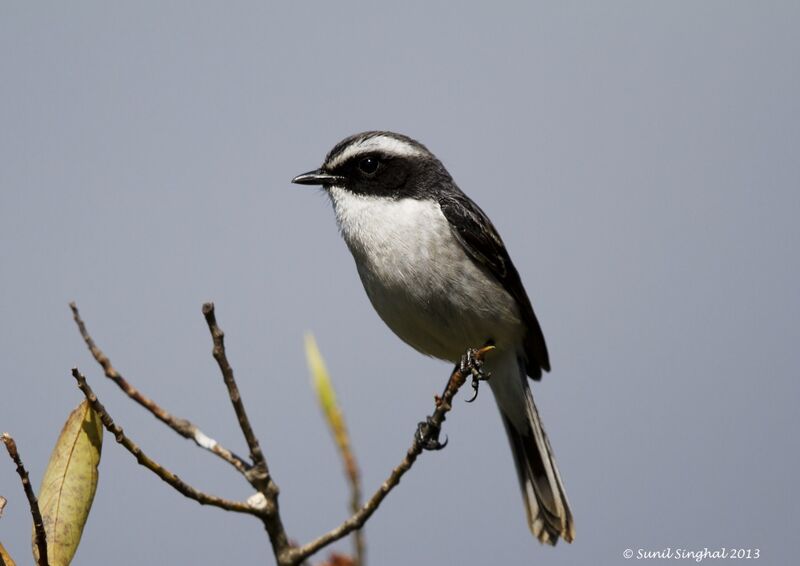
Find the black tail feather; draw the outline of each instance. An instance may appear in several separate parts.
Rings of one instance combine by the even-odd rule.
[[[541,542],[555,545],[559,537],[570,543],[574,538],[574,524],[572,515],[550,445],[541,423],[530,389],[524,384],[528,429],[520,431],[519,418],[516,425],[501,409],[501,413],[511,446],[531,531]]]

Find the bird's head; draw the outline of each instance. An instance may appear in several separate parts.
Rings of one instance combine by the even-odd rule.
[[[321,186],[326,189],[336,187],[358,194],[399,198],[403,197],[424,198],[431,195],[432,191],[444,181],[451,181],[449,175],[439,160],[422,144],[404,135],[385,131],[370,131],[347,137],[333,147],[320,168],[299,175],[291,181],[296,184]]]

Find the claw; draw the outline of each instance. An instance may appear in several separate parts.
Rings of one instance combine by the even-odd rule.
[[[449,440],[446,434],[444,441],[435,440],[431,440],[429,443],[424,446],[424,449],[431,451],[437,451],[442,449],[447,446]]]
[[[479,390],[480,381],[489,380],[490,374],[484,371],[483,367],[483,363],[477,356],[477,351],[473,349],[469,349],[462,357],[459,364],[459,368],[463,376],[469,374],[471,377],[471,383],[474,393],[472,397],[465,402],[472,403],[477,398]],[[491,348],[494,346],[487,346]]]
[[[471,385],[473,389],[473,396],[469,399],[464,400],[468,403],[472,403],[473,402],[477,399],[479,390],[479,381],[473,376],[472,382]]]
[[[419,423],[415,436],[416,440],[421,444],[423,449],[431,451],[440,450],[446,446],[448,442],[447,436],[443,442],[439,441],[440,428],[433,423],[431,417],[427,417],[426,421]]]

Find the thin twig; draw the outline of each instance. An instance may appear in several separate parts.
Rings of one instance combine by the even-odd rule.
[[[28,473],[25,468],[20,457],[14,439],[7,433],[2,433],[2,440],[9,454],[16,466],[16,470],[21,479],[24,491],[29,503],[34,526],[34,540],[38,554],[38,566],[49,566],[47,548],[46,536],[44,525],[37,498],[33,490]]]
[[[353,514],[357,513],[362,505],[362,500],[361,481],[360,474],[356,460],[349,443],[347,443],[342,453],[351,494],[350,505],[350,509]],[[366,554],[363,529],[357,529],[353,534],[354,555],[355,559],[355,566],[364,566],[366,562],[365,555]]]
[[[350,512],[355,513],[359,510],[362,504],[361,480],[360,473],[348,430],[343,410],[337,399],[331,378],[315,340],[309,332],[305,339],[305,345],[307,361],[313,384],[323,415],[328,426],[342,463],[350,491]],[[365,546],[363,529],[358,529],[353,534],[353,557],[346,557],[350,566],[365,566]],[[344,555],[335,555],[339,558],[344,559]],[[333,554],[329,563],[334,563]]]
[[[353,531],[360,529],[380,505],[385,498],[399,483],[404,474],[410,469],[424,448],[424,441],[416,435],[402,462],[392,470],[390,475],[373,495],[359,510],[337,527],[307,544],[300,547],[294,548],[290,551],[291,564],[299,564],[306,559],[326,546],[346,536]],[[459,366],[451,375],[445,390],[441,397],[437,397],[435,410],[428,420],[429,425],[439,430],[446,419],[446,415],[451,409],[451,401],[469,376],[469,372],[462,372]],[[491,345],[478,350],[472,350],[471,354],[477,363],[481,363],[486,354],[493,349]]]
[[[264,475],[264,480],[269,479],[269,473],[265,458],[250,423],[236,383],[234,378],[233,371],[227,359],[224,342],[224,333],[217,324],[213,303],[206,303],[201,307],[213,340],[213,348],[212,353],[219,366],[241,429],[249,448],[251,460],[256,468],[260,467]]]
[[[209,505],[229,511],[248,514],[261,517],[264,511],[245,502],[235,501],[222,498],[200,491],[183,481],[179,477],[145,454],[137,444],[124,434],[122,429],[116,424],[77,368],[72,368],[72,375],[92,408],[99,416],[106,430],[114,436],[117,441],[136,458],[138,463],[151,471],[173,488],[188,498],[192,499],[203,505]]]
[[[194,424],[188,420],[174,416],[133,386],[115,369],[110,360],[96,344],[89,333],[80,315],[75,302],[69,304],[72,311],[74,320],[84,341],[93,357],[103,369],[106,377],[113,381],[123,392],[180,435],[185,438],[192,440],[198,446],[215,454],[236,468],[241,474],[246,474],[252,467],[249,463],[229,450],[207,435]]]
[[[357,461],[351,443],[344,416],[339,407],[337,403],[329,410],[333,412],[327,416],[329,424],[344,467],[350,491],[350,512],[353,514],[357,513],[363,504],[362,500],[361,477]],[[365,566],[365,545],[363,529],[358,529],[353,533],[354,566]]]
[[[235,380],[232,368],[227,358],[224,341],[224,333],[218,325],[215,316],[214,304],[210,302],[203,305],[202,311],[208,326],[213,342],[212,354],[219,367],[240,427],[248,445],[253,466],[245,476],[264,498],[264,503],[262,519],[270,539],[275,557],[279,564],[285,564],[290,550],[290,543],[280,516],[278,503],[279,489],[270,474],[267,462],[249,420]]]

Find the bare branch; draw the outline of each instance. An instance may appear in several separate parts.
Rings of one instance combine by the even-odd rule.
[[[290,543],[281,519],[278,502],[279,489],[270,474],[266,459],[250,423],[231,367],[226,354],[224,342],[224,333],[218,326],[215,315],[214,304],[210,302],[203,305],[202,311],[210,331],[213,343],[212,354],[219,367],[242,432],[248,445],[253,466],[245,476],[264,498],[263,522],[269,536],[276,559],[280,565],[287,564],[287,557],[290,550]]]
[[[37,552],[38,550],[38,566],[49,566],[47,551],[46,535],[44,525],[37,498],[33,490],[28,473],[25,468],[20,457],[14,439],[7,433],[2,433],[2,440],[9,454],[16,466],[16,470],[21,479],[24,491],[29,503],[34,526],[34,536]]]
[[[249,463],[229,450],[207,435],[194,424],[188,420],[174,416],[133,386],[115,369],[110,360],[96,344],[90,335],[80,315],[75,302],[69,304],[72,311],[74,320],[84,341],[93,357],[103,369],[106,377],[113,381],[127,395],[176,432],[183,437],[191,440],[198,446],[215,454],[236,468],[241,474],[246,474],[252,467]]]
[[[121,428],[117,426],[105,408],[100,402],[84,377],[77,368],[72,368],[72,375],[94,411],[98,414],[106,430],[113,435],[117,441],[136,458],[138,463],[151,471],[177,491],[203,505],[209,505],[229,511],[248,514],[263,517],[263,511],[244,502],[230,500],[222,498],[200,491],[186,483],[173,473],[145,454],[137,444],[127,437]]]
[[[245,476],[258,493],[244,502],[225,499],[200,491],[184,482],[176,475],[146,455],[114,422],[76,367],[71,371],[79,387],[107,430],[143,465],[180,493],[202,504],[258,517],[262,521],[269,536],[273,552],[279,566],[298,566],[321,549],[354,532],[355,551],[359,566],[363,563],[364,548],[360,530],[424,450],[443,446],[431,432],[439,432],[451,407],[452,400],[469,376],[481,376],[480,367],[485,355],[494,348],[490,346],[477,350],[469,350],[459,366],[452,373],[441,397],[436,397],[435,411],[421,426],[404,458],[366,503],[361,504],[360,473],[349,443],[337,440],[351,490],[351,516],[331,531],[300,547],[291,545],[281,519],[278,503],[279,489],[271,477],[266,460],[248,417],[225,350],[224,334],[217,324],[213,303],[205,303],[202,310],[213,341],[213,356],[218,365],[241,429],[249,448],[251,464],[220,446],[187,420],[176,418],[133,387],[120,375],[89,335],[74,303],[71,307],[80,332],[90,351],[109,379],[115,382],[126,394],[180,434],[227,461]]]
[[[354,454],[350,448],[350,444],[348,443],[342,453],[351,494],[350,505],[350,511],[354,514],[358,512],[362,505],[361,479],[357,463]],[[365,549],[364,534],[362,529],[357,529],[353,534],[354,555],[355,559],[355,566],[364,566],[366,553]]]
[[[370,517],[378,508],[387,495],[398,485],[402,477],[412,466],[424,448],[425,440],[416,435],[402,462],[394,468],[389,476],[372,496],[359,510],[337,527],[304,546],[290,550],[291,564],[298,564],[328,545],[346,536],[353,531],[361,528]],[[442,396],[436,398],[436,408],[427,421],[428,426],[439,430],[446,419],[446,415],[452,408],[451,404],[452,400],[471,373],[460,368],[466,364],[461,364],[451,375]],[[472,359],[479,366],[487,353],[493,350],[493,346],[488,346],[478,350],[470,350],[465,359]]]
[[[269,472],[266,461],[257,438],[250,423],[236,383],[234,378],[233,371],[227,359],[224,342],[224,333],[217,324],[213,303],[206,303],[201,307],[213,340],[213,347],[212,354],[218,364],[241,429],[248,445],[250,452],[250,456],[255,468],[260,468],[263,473],[264,484],[269,478]]]

